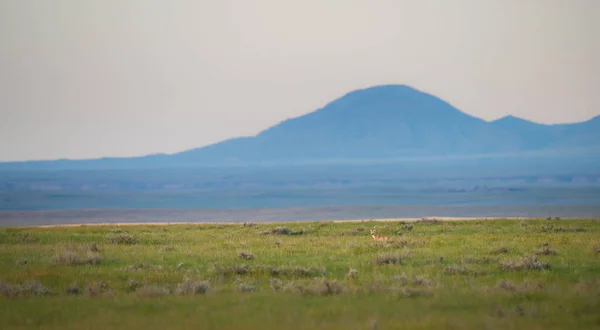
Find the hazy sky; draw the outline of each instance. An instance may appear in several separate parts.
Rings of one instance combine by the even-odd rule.
[[[287,118],[309,113],[352,90],[387,83],[407,84],[442,98],[465,112],[489,120],[512,114],[543,123],[559,123],[586,120],[600,113],[600,0],[363,0],[250,0],[228,1],[138,0],[69,1],[57,0],[0,0],[0,161],[111,156],[131,156],[162,152],[171,153],[212,143],[231,137],[252,135]]]

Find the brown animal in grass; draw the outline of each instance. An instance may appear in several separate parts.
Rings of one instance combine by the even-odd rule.
[[[378,235],[374,229],[371,229],[370,231],[371,235],[375,241],[386,241],[388,240],[388,236],[382,235]]]

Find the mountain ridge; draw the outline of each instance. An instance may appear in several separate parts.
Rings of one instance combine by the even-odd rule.
[[[257,164],[268,162],[282,162],[287,163],[321,161],[336,159],[362,160],[441,156],[452,157],[514,153],[555,151],[574,149],[581,150],[585,154],[587,149],[596,156],[600,138],[600,116],[578,123],[546,125],[509,115],[490,122],[463,112],[449,103],[435,96],[407,85],[377,85],[351,91],[308,114],[284,120],[263,130],[254,136],[232,138],[217,143],[172,154],[156,154],[137,157],[118,157],[82,160],[64,160],[8,162],[0,163],[0,168],[23,168],[52,167],[52,164],[64,166],[75,163],[97,165],[103,162],[109,166],[156,166]]]

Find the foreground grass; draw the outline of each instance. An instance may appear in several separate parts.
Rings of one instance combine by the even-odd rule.
[[[390,222],[335,223],[327,222],[244,225],[91,226],[46,228],[6,228],[0,230],[0,321],[3,329],[39,328],[50,329],[174,329],[178,328],[251,329],[355,329],[508,328],[529,329],[600,328],[600,223],[592,220],[484,220],[457,222],[422,221],[414,223]],[[368,233],[372,227],[391,238],[388,242],[374,242]]]

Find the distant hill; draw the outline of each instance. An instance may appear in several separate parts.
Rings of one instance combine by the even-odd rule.
[[[545,125],[510,116],[489,122],[462,112],[439,98],[404,85],[384,85],[353,91],[335,100],[320,109],[306,115],[284,121],[263,131],[256,136],[230,139],[216,144],[171,155],[152,155],[144,157],[72,161],[65,160],[53,161],[0,163],[0,169],[85,168],[147,167],[160,166],[229,165],[259,163],[301,163],[337,161],[362,161],[424,157],[461,157],[479,155],[517,155],[521,153],[562,153],[570,151],[587,155],[600,156],[600,116],[581,123],[553,125]]]

